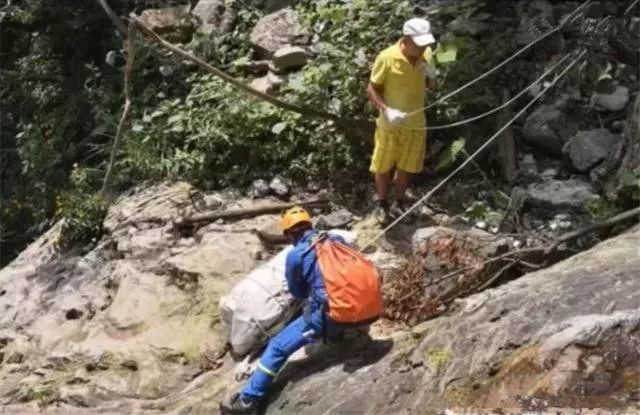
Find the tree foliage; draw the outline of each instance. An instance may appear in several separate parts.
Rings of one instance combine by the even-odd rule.
[[[85,65],[92,62],[102,62],[106,49],[119,46],[111,24],[95,1],[80,2],[69,0],[57,1],[53,4],[42,0],[12,1],[2,8],[0,28],[0,108],[0,141],[0,203],[2,212],[0,256],[0,265],[4,263],[45,227],[54,214],[56,196],[73,184],[68,179],[74,163],[86,158],[91,132],[95,126],[94,117],[95,109],[91,107],[84,89],[84,84],[88,71]]]
[[[0,79],[1,131],[1,231],[3,263],[53,219],[64,219],[68,243],[90,240],[98,235],[105,202],[95,197],[123,102],[121,69],[103,63],[108,50],[122,58],[122,40],[96,1],[59,0],[54,7],[42,0],[22,0],[2,9]],[[353,192],[357,183],[368,183],[368,159],[373,143],[350,139],[330,121],[307,119],[260,102],[156,48],[142,38],[137,43],[132,89],[133,109],[117,159],[116,189],[125,189],[146,179],[185,178],[205,188],[248,185],[252,180],[280,174],[302,182],[325,182],[331,187]],[[321,109],[345,117],[374,119],[375,109],[368,103],[365,90],[371,63],[378,52],[398,39],[403,21],[416,15],[429,16],[440,39],[435,55],[440,76],[438,89],[427,98],[432,102],[493,66],[521,46],[523,18],[513,7],[504,7],[505,3],[476,0],[429,2],[414,0],[302,0],[294,6],[311,35],[310,62],[301,71],[284,75],[279,97],[290,102]],[[576,46],[556,39],[515,62],[487,82],[480,83],[429,110],[429,125],[448,123],[489,109],[502,102],[506,90],[511,96],[530,82],[559,52]],[[214,40],[199,33],[186,46],[237,78],[251,81],[239,63],[251,59],[250,31],[274,3],[269,0],[227,0],[226,5],[235,9],[237,16],[234,28]],[[443,170],[456,163],[460,144],[472,151],[496,128],[496,120],[490,117],[475,124],[429,135],[430,149],[438,140],[455,143],[439,156]],[[601,87],[608,77],[630,76],[625,65],[611,65],[594,47],[589,66],[567,81],[568,89]],[[109,1],[120,16],[144,7],[142,2]],[[540,20],[536,4],[520,3],[532,20]],[[569,12],[575,2],[566,2]]]

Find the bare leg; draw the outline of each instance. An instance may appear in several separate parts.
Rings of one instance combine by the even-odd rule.
[[[396,195],[396,199],[403,202],[406,198],[406,193],[411,177],[411,173],[406,172],[398,169],[395,176],[395,183],[394,181]]]
[[[376,173],[375,176],[376,192],[379,200],[386,200],[388,196],[391,179],[391,172],[387,172],[385,173]]]

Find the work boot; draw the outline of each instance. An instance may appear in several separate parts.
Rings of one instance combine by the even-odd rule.
[[[242,414],[247,415],[256,413],[257,406],[256,402],[252,400],[248,400],[242,397],[240,393],[236,393],[229,399],[220,403],[220,410],[223,415],[231,415]]]
[[[387,224],[392,220],[388,203],[387,199],[383,199],[376,202],[376,206],[373,211],[373,216],[379,225],[383,226]]]
[[[390,213],[394,220],[402,215],[413,205],[405,200],[399,199],[395,201],[395,202],[391,208]],[[416,219],[416,212],[412,211],[403,217],[403,218],[400,222],[404,224],[409,224],[413,223]]]

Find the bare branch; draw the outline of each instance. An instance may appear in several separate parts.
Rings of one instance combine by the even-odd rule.
[[[563,235],[559,238],[549,247],[545,249],[545,254],[555,251],[561,244],[577,238],[585,234],[612,226],[621,222],[634,218],[640,218],[640,207],[623,212],[623,213],[608,219],[600,223],[597,223],[575,231]]]
[[[100,5],[104,10],[108,16],[112,21],[120,32],[124,35],[127,35],[127,28],[123,22],[108,4],[105,0],[97,0]]]
[[[125,102],[123,112],[119,122],[111,151],[110,158],[102,188],[100,192],[103,196],[106,194],[112,174],[113,167],[124,127],[124,125],[129,114],[131,106],[131,101],[129,92],[131,75],[132,73],[135,55],[135,40],[136,30],[135,23],[131,21],[128,28],[127,45],[127,59],[124,74],[124,84]]]
[[[153,40],[164,48],[169,50],[183,58],[195,63],[201,68],[208,72],[212,73],[226,82],[249,94],[280,108],[298,113],[304,116],[328,120],[332,121],[349,133],[357,133],[358,136],[368,138],[373,134],[374,124],[368,120],[346,118],[320,110],[308,107],[304,107],[283,101],[275,97],[252,88],[206,62],[202,59],[180,48],[169,42],[143,23],[139,18],[132,16],[132,21],[135,21],[139,28]]]

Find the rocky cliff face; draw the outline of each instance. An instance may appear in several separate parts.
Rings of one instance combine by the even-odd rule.
[[[54,227],[26,250],[12,263],[0,272],[0,307],[3,311],[0,317],[2,361],[0,391],[5,402],[29,401],[44,404],[62,401],[82,408],[128,398],[157,399],[189,383],[224,345],[218,325],[218,298],[229,290],[235,280],[254,267],[262,248],[257,236],[250,230],[260,225],[256,221],[235,223],[233,229],[223,224],[201,229],[198,233],[188,237],[180,237],[173,232],[170,220],[190,205],[188,184],[178,184],[150,188],[116,202],[103,223],[109,234],[87,255],[61,257],[56,253],[55,239],[59,229]],[[204,203],[222,203],[215,195],[209,195]]]
[[[205,226],[191,235],[174,232],[171,219],[195,209],[188,184],[157,185],[122,197],[110,210],[104,225],[108,233],[89,253],[62,256],[54,249],[58,227],[53,227],[0,273],[0,400],[6,413],[86,414],[91,413],[216,413],[218,400],[241,384],[235,381],[236,362],[224,353],[224,340],[219,322],[217,303],[220,296],[270,252],[252,230],[273,228],[277,218],[273,215]],[[632,406],[640,391],[637,380],[640,343],[640,280],[636,277],[640,266],[640,226],[554,266],[457,302],[447,314],[406,331],[382,322],[373,326],[370,337],[357,331],[341,341],[314,349],[286,367],[276,384],[265,413],[423,413],[445,408],[516,408],[520,405],[544,405],[536,401],[517,402],[516,395],[583,396],[611,396],[606,405]],[[202,197],[199,208],[233,208],[265,203],[232,195],[236,202],[226,202],[230,195],[212,194]],[[373,259],[390,263],[399,259],[395,254],[376,252]]]
[[[459,301],[455,310],[444,316],[417,326],[409,333],[395,333],[390,340],[393,344],[390,351],[374,363],[376,349],[384,346],[374,341],[367,352],[344,359],[320,359],[314,364],[299,369],[313,374],[303,378],[292,368],[279,383],[282,392],[269,407],[268,413],[435,413],[444,408],[501,408],[511,410],[524,410],[528,408],[588,406],[611,408],[637,407],[640,390],[638,385],[640,350],[640,281],[637,276],[640,265],[640,227],[545,270],[529,274],[513,282]],[[517,396],[559,396],[558,400],[548,399],[546,404],[531,399],[519,401]],[[348,369],[354,366],[365,365],[354,371]]]

